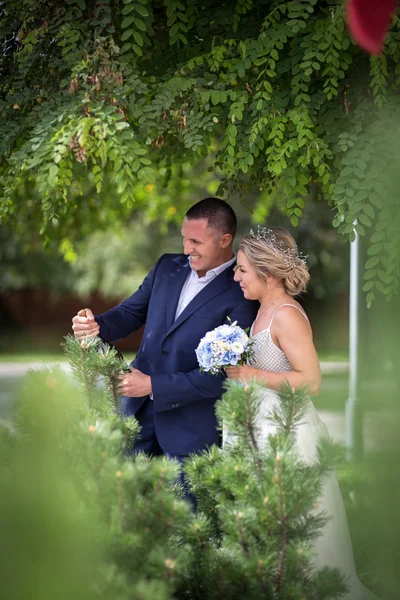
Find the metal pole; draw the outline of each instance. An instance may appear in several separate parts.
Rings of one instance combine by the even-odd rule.
[[[362,408],[359,396],[358,340],[359,324],[359,237],[357,233],[355,239],[350,245],[350,304],[349,327],[349,397],[347,402],[345,415],[347,458],[349,460],[358,460],[362,458],[363,452],[363,433]]]

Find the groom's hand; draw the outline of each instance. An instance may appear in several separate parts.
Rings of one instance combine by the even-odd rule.
[[[72,320],[72,328],[74,332],[75,337],[80,338],[88,336],[93,336],[98,334],[100,329],[97,323],[91,310],[87,308],[79,311],[76,316]]]
[[[150,395],[152,392],[151,377],[132,367],[130,368],[132,372],[123,374],[119,376],[120,384],[119,389],[124,396],[133,397],[140,397]]]

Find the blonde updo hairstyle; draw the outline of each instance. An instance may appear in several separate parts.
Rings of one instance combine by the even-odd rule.
[[[268,285],[267,275],[274,277],[277,281],[282,283],[286,292],[293,297],[305,291],[310,277],[307,266],[303,258],[299,255],[296,243],[293,237],[285,230],[280,228],[268,230],[267,236],[250,234],[244,237],[239,244],[239,248],[246,256],[252,265],[258,276]]]

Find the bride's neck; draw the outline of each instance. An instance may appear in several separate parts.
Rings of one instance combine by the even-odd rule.
[[[286,293],[284,288],[279,287],[272,290],[271,289],[267,289],[265,293],[258,299],[260,304],[260,309],[266,308],[269,305],[285,295]]]

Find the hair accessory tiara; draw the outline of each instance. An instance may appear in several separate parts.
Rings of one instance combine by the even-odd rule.
[[[286,248],[283,240],[278,240],[273,230],[263,226],[258,225],[256,234],[252,228],[248,234],[256,239],[264,241],[277,253],[282,257],[285,263],[293,269],[299,266],[299,260],[305,267],[307,264],[307,256],[299,252],[296,244],[293,248]]]

